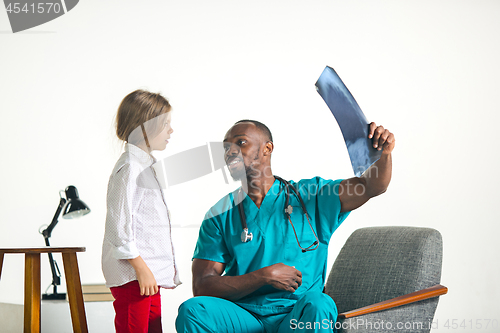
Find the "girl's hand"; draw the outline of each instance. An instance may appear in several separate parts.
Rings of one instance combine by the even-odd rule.
[[[136,269],[136,271],[138,280],[140,287],[140,294],[143,295],[150,296],[154,295],[158,292],[158,288],[157,283],[152,273],[149,268],[145,265],[145,269],[137,271]]]
[[[140,295],[151,296],[158,292],[158,286],[154,276],[149,268],[144,261],[141,256],[139,256],[133,259],[127,259],[133,267],[135,269],[140,288]]]

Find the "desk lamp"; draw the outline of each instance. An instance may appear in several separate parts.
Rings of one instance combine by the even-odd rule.
[[[49,239],[54,228],[58,224],[58,219],[62,211],[62,217],[65,219],[73,219],[87,214],[91,211],[86,204],[81,200],[79,198],[78,192],[75,186],[69,186],[64,190],[66,199],[61,195],[62,189],[60,192],[60,201],[55,214],[49,226],[40,233],[44,236],[46,246],[50,246]],[[66,298],[66,293],[57,293],[57,286],[60,285],[61,276],[60,271],[56,262],[53,258],[52,253],[48,253],[49,260],[52,274],[52,278],[53,294],[42,294],[42,300],[60,300]]]

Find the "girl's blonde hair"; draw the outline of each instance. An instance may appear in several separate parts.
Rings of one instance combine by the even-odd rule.
[[[136,145],[144,143],[149,147],[148,137],[153,138],[160,133],[164,125],[164,119],[167,113],[171,110],[171,106],[167,99],[158,93],[154,93],[139,89],[127,95],[122,101],[118,109],[116,116],[116,133],[118,138],[123,141]]]

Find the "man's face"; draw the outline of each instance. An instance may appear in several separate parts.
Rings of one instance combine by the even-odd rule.
[[[262,149],[265,147],[265,139],[261,131],[252,123],[245,122],[234,125],[226,134],[224,139],[225,161],[231,175],[234,180],[240,180],[245,178],[249,175],[253,175],[258,174],[261,166]]]

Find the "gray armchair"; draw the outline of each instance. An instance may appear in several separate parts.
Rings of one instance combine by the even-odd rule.
[[[447,288],[440,285],[442,258],[442,235],[436,230],[427,228],[405,227],[371,227],[356,230],[349,238],[340,252],[332,268],[325,287],[325,292],[330,295],[337,305],[339,316],[336,325],[338,333],[387,332],[429,332],[432,327],[433,318],[438,302],[438,296],[447,293]]]

